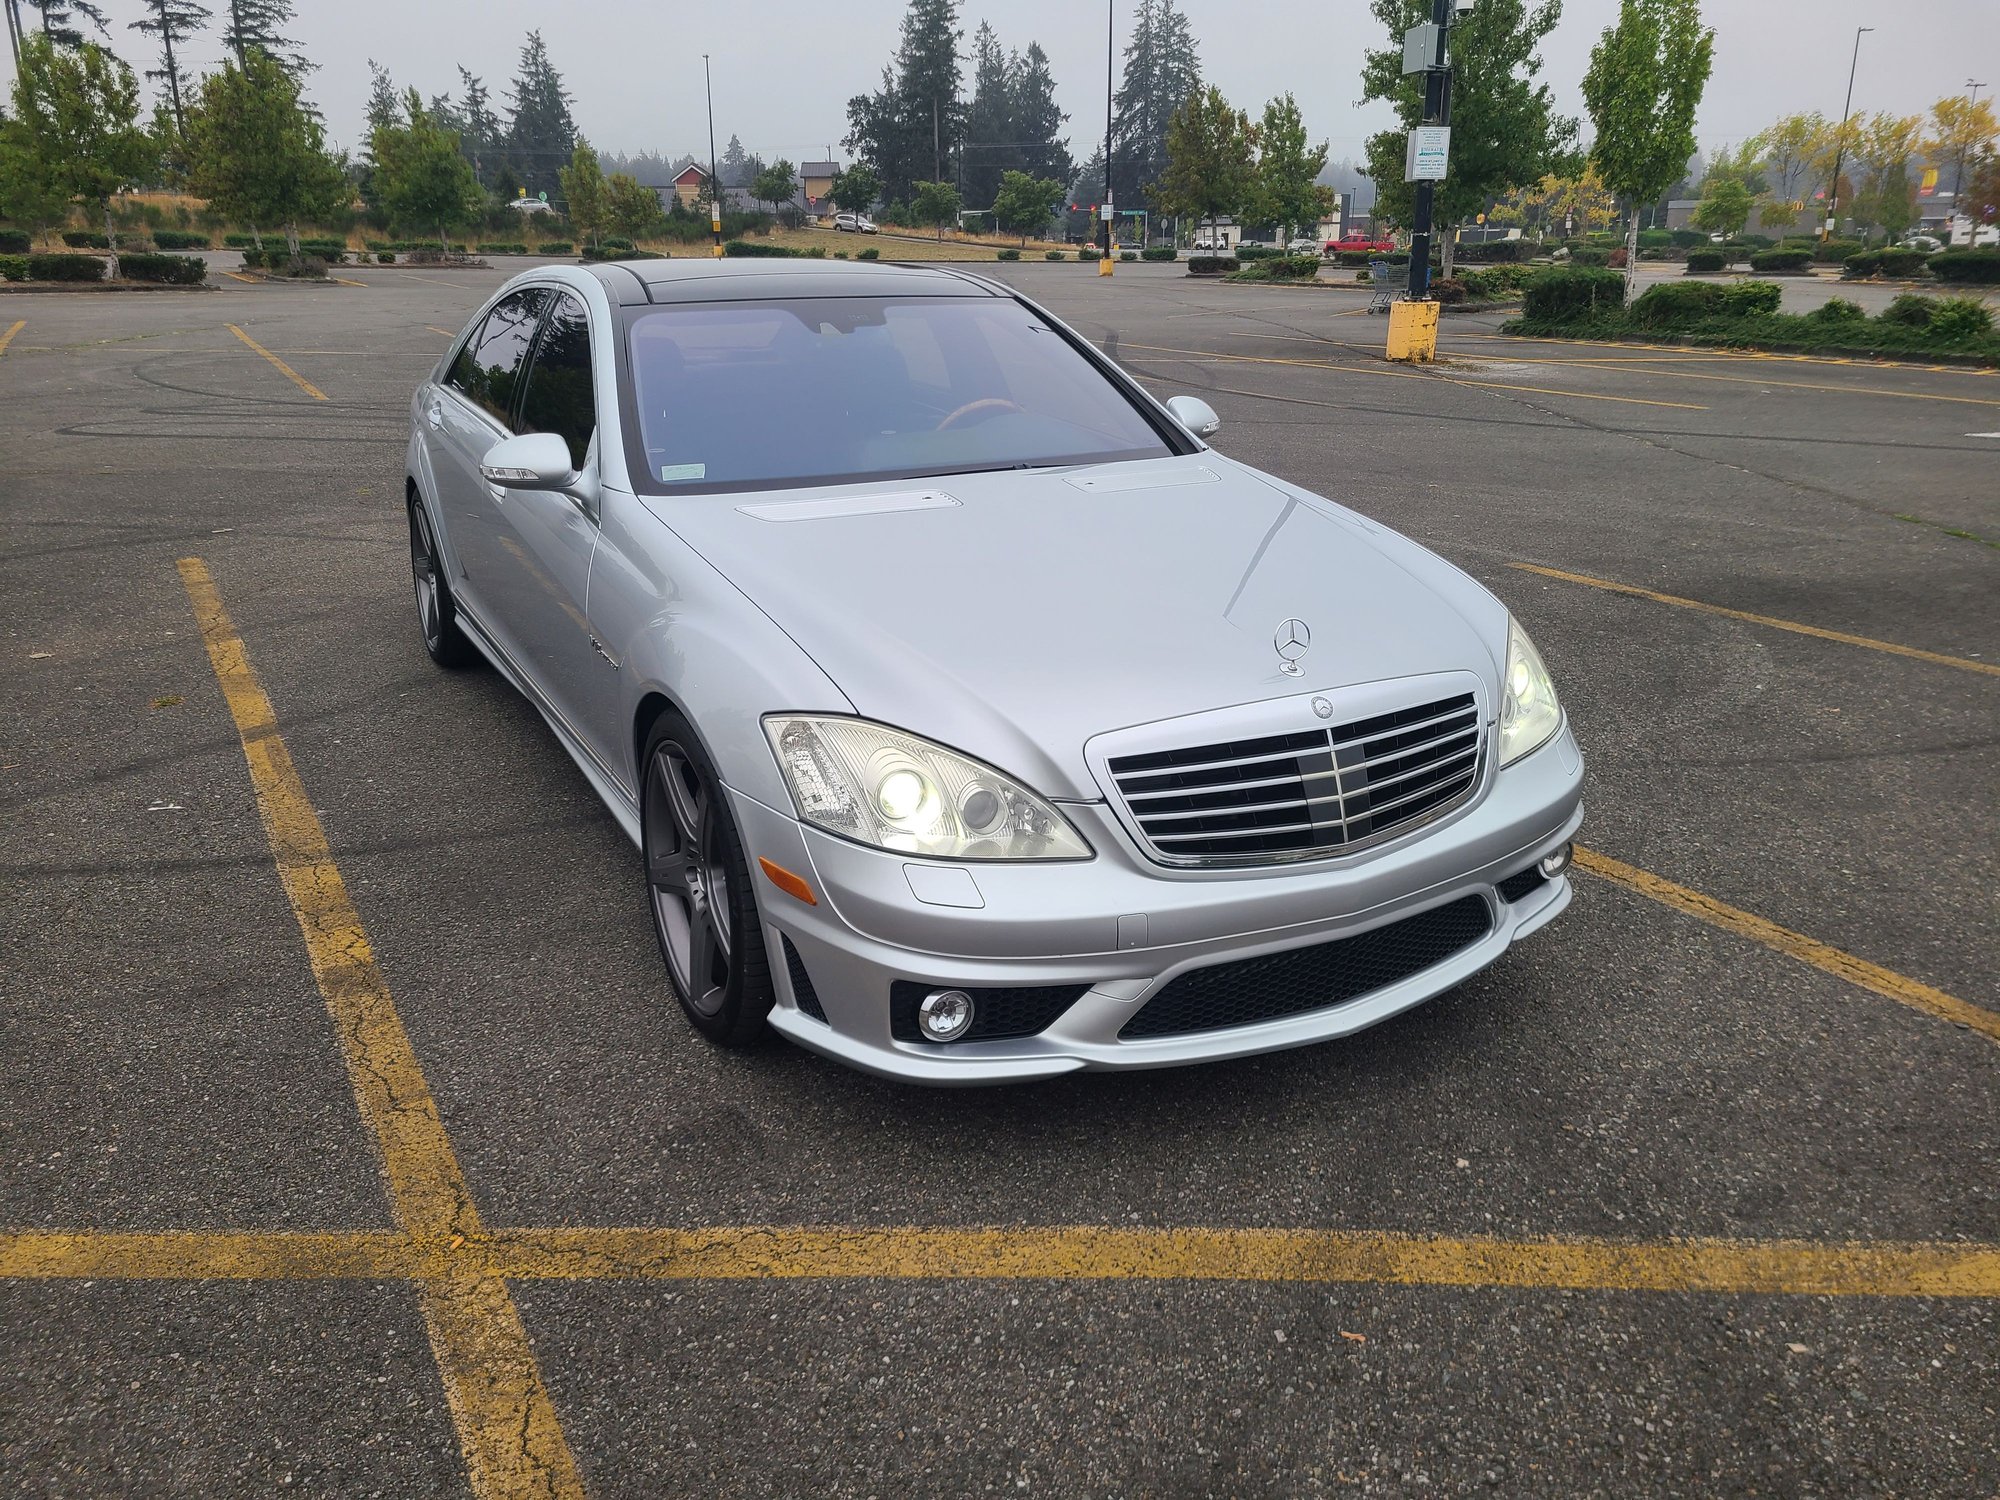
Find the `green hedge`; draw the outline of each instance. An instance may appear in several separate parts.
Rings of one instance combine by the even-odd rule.
[[[0,228],[0,253],[15,255],[26,255],[32,250],[32,239],[27,231],[8,228]]]
[[[1812,260],[1824,264],[1840,264],[1850,256],[1861,252],[1866,248],[1861,242],[1844,239],[1830,239],[1812,244]]]
[[[1624,293],[1624,276],[1607,268],[1580,266],[1539,272],[1526,284],[1524,313],[1528,320],[1555,323],[1588,317],[1603,309],[1622,309]]]
[[[1781,248],[1755,252],[1749,257],[1752,270],[1760,273],[1792,275],[1808,274],[1816,252],[1798,248]]]
[[[1286,253],[1282,247],[1251,241],[1247,241],[1235,246],[1236,257],[1242,262],[1250,262],[1282,256]]]
[[[1572,249],[1569,257],[1572,265],[1581,268],[1603,268],[1608,266],[1612,253],[1612,249],[1599,246],[1582,245]]]
[[[1692,275],[1714,274],[1723,271],[1728,263],[1728,256],[1723,250],[1714,248],[1702,249],[1689,249],[1686,258],[1685,274]]]
[[[1217,275],[1234,272],[1240,269],[1240,261],[1235,257],[1195,256],[1189,258],[1186,263],[1189,275]]]
[[[477,244],[476,249],[480,255],[527,255],[528,247],[523,243],[499,242]]]
[[[1528,265],[1515,263],[1481,268],[1467,268],[1459,271],[1456,278],[1472,300],[1495,301],[1506,299],[1521,291],[1540,272]]]
[[[1993,310],[1977,298],[1900,295],[1880,317],[1871,319],[1856,305],[1838,298],[1805,316],[1777,311],[1782,288],[1772,283],[1749,282],[1720,286],[1698,283],[1675,283],[1653,287],[1627,310],[1613,301],[1587,307],[1577,303],[1565,308],[1531,301],[1529,315],[1506,326],[1508,332],[1537,336],[1604,338],[1668,338],[1696,344],[1743,348],[1770,348],[1895,353],[1928,356],[1957,353],[2000,366],[2000,335],[1995,334]]]
[[[1709,244],[1708,236],[1705,232],[1695,229],[1679,229],[1667,231],[1668,241],[1673,248],[1691,249]],[[1645,232],[1642,231],[1642,243]]]
[[[21,282],[28,280],[28,255],[22,254],[0,253],[0,281]]]
[[[161,254],[125,253],[118,258],[121,277],[136,281],[177,285],[202,285],[206,279],[206,264],[199,257]]]
[[[729,240],[723,246],[725,257],[748,258],[799,258],[801,251],[764,241]],[[586,249],[585,258],[591,258],[591,252]],[[604,248],[613,248],[607,240]]]
[[[1139,258],[1138,252],[1131,250],[1124,250],[1120,252],[1119,258],[1121,262],[1136,262]]]
[[[1748,317],[1777,312],[1782,298],[1782,288],[1772,283],[1751,281],[1724,285],[1707,282],[1672,282],[1655,285],[1642,294],[1631,306],[1628,315],[1634,324],[1650,330],[1678,329],[1695,326],[1710,317]]]
[[[95,282],[104,280],[108,263],[103,257],[85,254],[35,253],[27,256],[27,279],[38,281]]]
[[[1077,260],[1081,263],[1092,263],[1101,259],[1101,251],[1095,247],[1087,247],[1077,251]]]
[[[240,249],[254,247],[256,242],[253,236],[245,233],[226,233],[223,238],[223,247],[231,249]]]
[[[2000,248],[1962,248],[1940,252],[1931,256],[1927,262],[1930,270],[1939,280],[1957,284],[2000,284]]]
[[[880,250],[876,247],[869,247],[858,251],[856,259],[862,261],[877,261],[880,257]]]
[[[605,236],[600,239],[599,244],[602,248],[629,251],[636,248],[635,242],[630,238],[618,236]]]
[[[206,250],[210,248],[210,239],[206,234],[166,229],[153,231],[152,240],[162,251]]]
[[[996,254],[996,259],[1000,261],[1019,261],[1021,257],[1018,248],[1000,249]]]
[[[90,230],[65,230],[60,234],[64,243],[74,249],[94,248],[99,249],[109,249],[109,240],[103,232]]]
[[[587,262],[597,262],[627,260],[647,260],[671,258],[667,253],[636,249],[626,250],[607,246],[597,247],[586,246],[581,252],[581,259]],[[754,249],[741,252],[731,251],[725,244],[725,253],[757,255],[778,253],[795,255],[800,252],[781,251],[768,248]]]
[[[570,241],[552,241],[539,243],[536,247],[536,254],[547,256],[568,256],[574,253],[574,244]]]
[[[1503,240],[1458,245],[1454,258],[1456,263],[1481,265],[1522,262],[1531,258],[1536,248],[1532,242],[1519,239]]]
[[[1172,246],[1152,246],[1144,249],[1141,253],[1142,260],[1153,262],[1170,262],[1176,260],[1178,255],[1177,249]]]

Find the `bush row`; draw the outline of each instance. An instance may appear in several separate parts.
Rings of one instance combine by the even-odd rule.
[[[476,245],[477,253],[484,255],[525,255],[529,253],[527,245],[523,243],[505,242],[483,242]]]
[[[1177,249],[1172,246],[1151,246],[1141,250],[1141,259],[1150,262],[1170,262],[1176,260],[1178,255]]]
[[[28,280],[28,256],[23,254],[0,252],[0,281],[21,282]]]
[[[121,253],[118,259],[120,274],[126,279],[145,282],[178,285],[201,285],[206,281],[207,264],[197,256],[150,253]]]
[[[1189,275],[1217,275],[1234,272],[1240,269],[1240,261],[1235,257],[1201,256],[1192,256],[1186,262]]]
[[[97,282],[104,279],[109,262],[94,254],[38,253],[0,257],[0,279],[15,281]]]
[[[570,241],[552,241],[539,243],[536,247],[536,254],[547,256],[567,256],[574,253],[574,244]]]
[[[0,228],[0,254],[25,255],[32,249],[32,239],[28,232],[9,228]]]

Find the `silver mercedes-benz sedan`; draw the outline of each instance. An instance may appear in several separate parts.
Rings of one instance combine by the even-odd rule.
[[[634,842],[666,972],[692,1026],[727,1046],[776,1030],[843,1063],[921,1083],[980,1083],[1242,1056],[1356,1032],[1463,981],[1568,905],[1570,841],[1581,820],[1582,759],[1530,638],[1485,588],[1392,530],[1208,448],[1219,419],[1196,397],[1158,402],[1069,328],[1005,286],[951,270],[829,263],[670,260],[537,269],[512,279],[472,320],[415,395],[407,468],[410,546],[423,641],[442,667],[485,658],[533,702]]]

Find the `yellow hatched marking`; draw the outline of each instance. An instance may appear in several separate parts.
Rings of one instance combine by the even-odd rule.
[[[256,341],[240,327],[234,324],[227,324],[230,331],[243,343],[275,367],[310,397],[320,401],[330,400],[324,392],[300,375],[281,359]]]
[[[706,1228],[573,1228],[500,1230],[471,1237],[457,1247],[419,1244],[398,1232],[147,1234],[24,1232],[0,1235],[0,1276],[19,1278],[292,1279],[393,1279],[472,1275],[490,1287],[512,1280],[596,1281],[800,1279],[1233,1281],[1806,1296],[2000,1298],[2000,1246],[1976,1243],[1833,1243],[1696,1239],[1629,1242],[1590,1237],[1512,1239],[1313,1229],[1150,1228],[1078,1226],[952,1229],[858,1226],[747,1226]]]
[[[311,966],[333,1024],[362,1120],[377,1145],[393,1211],[408,1240],[420,1247],[478,1234],[481,1224],[435,1104],[362,925],[243,645],[203,561],[189,557],[178,564],[219,685],[236,726],[278,874],[303,934]],[[420,1303],[476,1494],[485,1500],[531,1495],[582,1496],[580,1479],[511,1297],[503,1282],[472,1269],[443,1269],[422,1277]]]
[[[1579,867],[1706,923],[1748,939],[1878,995],[1971,1030],[2000,1043],[2000,1014],[1971,1004],[1949,994],[1666,879],[1594,851],[1578,848],[1574,859]]]
[[[25,326],[25,320],[17,320],[5,330],[4,334],[0,334],[0,355],[4,355],[10,345]]]
[[[1636,586],[1528,563],[1508,563],[1509,568],[1597,589],[1644,598],[1657,603],[1685,608],[1817,638],[1983,674],[2000,676],[2000,665],[1926,650],[1675,596]]]

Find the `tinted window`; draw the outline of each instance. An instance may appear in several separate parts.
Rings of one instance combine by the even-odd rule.
[[[1003,298],[841,299],[666,306],[634,313],[629,328],[638,428],[633,464],[660,491],[763,487],[1156,457],[1174,451],[1129,398],[1046,321],[1017,302]]]
[[[541,289],[529,288],[506,297],[490,311],[477,334],[467,343],[451,367],[446,383],[459,390],[503,424],[507,423],[533,332],[549,294]]]
[[[517,430],[523,433],[551,432],[562,436],[569,447],[573,469],[583,469],[596,422],[587,310],[573,297],[558,293],[530,367]]]

